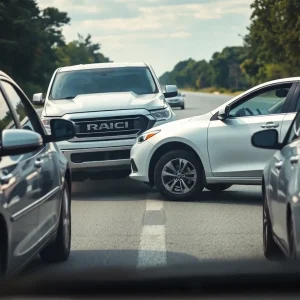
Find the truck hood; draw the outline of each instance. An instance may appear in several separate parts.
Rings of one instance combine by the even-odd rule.
[[[84,112],[95,112],[102,111],[138,109],[145,109],[150,110],[163,108],[165,105],[164,95],[160,93],[154,94],[138,95],[132,92],[126,92],[124,93],[107,93],[93,94],[79,95],[73,99],[69,100],[47,100],[45,107],[42,114],[44,116],[50,116],[61,117],[65,114],[69,113],[68,114]]]

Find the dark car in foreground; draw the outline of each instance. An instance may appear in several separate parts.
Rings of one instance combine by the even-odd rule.
[[[285,137],[282,143],[279,140],[277,130],[273,129],[265,130],[255,133],[252,137],[252,145],[264,149],[273,149],[278,150],[274,155],[265,168],[263,174],[262,190],[263,192],[263,241],[265,257],[270,260],[279,260],[285,258],[295,260],[300,258],[300,112],[298,112]]]
[[[75,128],[73,123],[67,120],[55,119],[51,120],[51,135],[48,135],[33,106],[17,84],[8,76],[0,70],[0,203],[0,267],[1,275],[9,275],[18,271],[28,263],[39,253],[43,261],[54,262],[64,261],[69,257],[71,234],[71,174],[68,162],[58,148],[55,142],[67,139],[73,138],[75,134]]]

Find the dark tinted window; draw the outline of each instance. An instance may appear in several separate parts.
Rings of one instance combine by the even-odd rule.
[[[19,122],[20,120],[21,125],[29,119],[26,116],[26,111],[21,99],[19,95],[16,90],[11,83],[4,81],[2,81],[2,85],[8,97],[10,102],[12,105],[18,116]]]
[[[299,112],[296,116],[295,120],[294,121],[290,130],[288,141],[288,143],[289,143],[296,139],[300,137],[300,114]]]
[[[291,83],[286,84],[278,85],[263,89],[262,91],[255,92],[247,96],[245,100],[240,103],[232,105],[232,108],[230,112],[230,116],[235,117],[239,117],[261,115],[279,114],[281,113],[289,91],[292,85]]]
[[[145,67],[124,67],[120,68],[92,69],[87,70],[71,71],[57,73],[51,91],[49,99],[60,99],[73,98],[78,95],[87,94],[105,93],[128,92],[133,92],[137,94],[151,94],[157,92],[157,87],[149,69]]]
[[[15,123],[11,112],[6,102],[2,93],[0,91],[0,138],[3,130],[6,129],[14,128],[15,127]]]

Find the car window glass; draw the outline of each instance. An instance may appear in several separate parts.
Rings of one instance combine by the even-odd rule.
[[[274,86],[274,87],[262,90],[262,92],[255,93],[254,97],[248,96],[248,99],[240,104],[234,105],[229,114],[230,117],[239,117],[252,116],[263,115],[278,114],[282,113],[284,104],[286,100],[289,90],[293,84],[284,84],[286,85]]]
[[[292,126],[288,140],[288,144],[289,143],[296,139],[300,137],[300,114],[298,113]]]
[[[13,116],[6,102],[2,93],[0,91],[0,138],[2,135],[2,131],[5,129],[15,128],[15,122],[13,118]]]
[[[297,113],[300,109],[300,95],[299,95],[296,108],[296,111]]]
[[[21,98],[17,92],[15,88],[11,83],[4,81],[2,81],[2,85],[9,99],[9,100],[17,114],[19,120],[21,124],[22,128],[26,129],[33,130],[32,124],[31,123],[27,116],[26,110]]]

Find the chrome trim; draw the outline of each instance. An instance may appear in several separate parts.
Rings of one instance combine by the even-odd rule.
[[[89,132],[83,133],[77,132],[77,129],[80,124],[84,123],[117,121],[120,120],[124,121],[129,120],[136,120],[142,117],[146,117],[148,120],[148,127],[144,130],[149,130],[149,125],[151,122],[156,120],[150,113],[148,110],[142,109],[135,109],[133,110],[110,111],[87,113],[80,113],[68,114],[62,117],[63,118],[71,121],[75,124],[76,130],[76,135],[71,139],[67,141],[72,142],[79,142],[98,141],[128,139],[134,139],[138,137],[141,132],[141,128],[137,129],[136,128],[125,130],[118,130],[102,132],[101,131],[95,132]],[[126,133],[126,131],[133,131],[137,131],[136,133],[117,135],[112,135],[93,137],[85,137],[85,135],[94,134],[123,132]],[[104,120],[101,118],[112,118],[109,120]],[[88,121],[79,121],[82,119],[88,119]],[[123,119],[119,119],[120,116]]]
[[[67,119],[91,119],[95,118],[114,117],[118,117],[122,116],[122,117],[138,115],[143,115],[149,118],[151,116],[149,111],[145,109],[124,109],[122,110],[112,110],[108,111],[88,112],[81,112],[69,114],[65,114],[62,118]],[[164,107],[160,108],[163,109],[163,108]]]
[[[45,202],[59,190],[59,187],[57,186],[42,197],[16,213],[11,216],[11,220],[14,221],[15,221],[24,215],[28,213],[35,208],[39,206]]]
[[[104,133],[111,133],[122,132],[137,131],[137,135],[140,130],[141,132],[141,129],[126,129],[124,130],[113,130],[115,131],[109,130],[104,132],[98,131],[97,132],[93,131],[94,132],[81,133],[79,132],[75,134],[79,135],[95,134]]]
[[[117,121],[124,121],[124,119],[125,118],[121,119],[115,118],[117,119],[104,120],[100,118],[101,119],[97,118],[93,119],[92,118],[88,121],[78,121],[75,119],[69,119],[76,124],[84,123],[99,122],[103,122],[108,121],[106,122]],[[129,117],[125,119],[126,120],[134,120],[139,119],[139,116],[135,117]],[[143,116],[145,116],[144,114]]]

